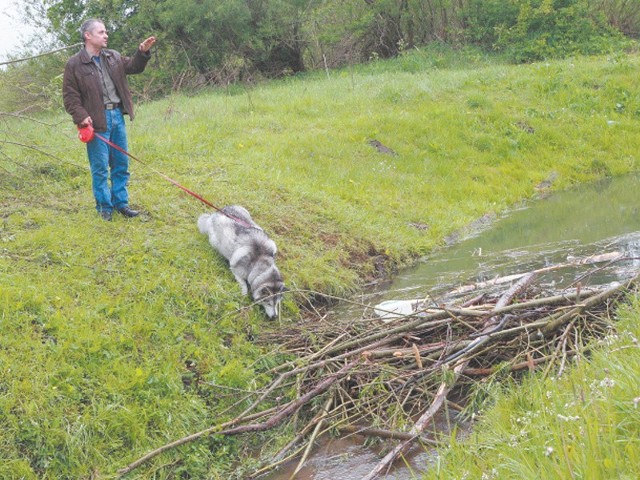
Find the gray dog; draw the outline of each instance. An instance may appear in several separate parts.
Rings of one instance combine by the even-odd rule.
[[[280,273],[275,264],[276,245],[267,235],[260,226],[255,223],[246,209],[240,206],[227,206],[220,212],[201,215],[198,220],[199,231],[203,234],[208,235],[210,244],[223,256],[229,261],[230,268],[241,288],[242,294],[247,295],[250,288],[253,299],[263,307],[268,317],[273,319],[278,313],[280,304],[285,287]]]

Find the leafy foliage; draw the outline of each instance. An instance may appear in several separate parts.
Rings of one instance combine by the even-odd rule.
[[[527,62],[544,59],[564,57],[577,54],[594,54],[619,49],[624,45],[622,34],[609,25],[604,14],[591,6],[587,0],[512,0],[508,2],[491,1],[485,2],[474,0],[468,8],[469,39],[503,52],[516,62]]]
[[[591,12],[587,1],[581,0],[544,0],[537,6],[526,4],[521,6],[515,25],[507,27],[503,26],[496,44],[499,49],[504,49],[515,61],[524,62],[552,58],[559,58],[577,54],[591,54],[605,52],[622,47],[622,36],[618,34],[608,25],[604,17]]]
[[[445,43],[458,47],[469,43],[506,53],[512,61],[523,62],[581,54],[603,53],[623,46],[623,34],[633,37],[640,33],[640,8],[637,3],[623,0],[486,0],[364,0],[347,2],[335,0],[199,0],[88,0],[84,2],[71,2],[67,0],[19,0],[23,13],[30,21],[43,27],[63,45],[79,41],[78,27],[85,18],[102,17],[110,33],[110,46],[126,53],[135,48],[140,40],[152,34],[158,37],[155,62],[157,68],[149,74],[143,89],[146,95],[210,84],[225,85],[238,81],[254,81],[302,72],[309,69],[330,68],[397,56],[413,48],[420,48],[432,42]]]

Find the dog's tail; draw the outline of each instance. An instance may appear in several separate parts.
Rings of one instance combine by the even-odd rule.
[[[210,214],[203,214],[198,218],[198,222],[197,222],[200,233],[204,234],[208,234],[209,227],[208,229]]]

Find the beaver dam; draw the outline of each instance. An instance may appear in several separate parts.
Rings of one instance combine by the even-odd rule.
[[[368,479],[381,478],[394,466],[411,457],[417,449],[428,450],[447,440],[450,427],[443,433],[442,423],[454,418],[469,418],[483,403],[481,382],[498,381],[535,371],[561,375],[572,362],[587,354],[594,338],[607,336],[615,327],[614,309],[630,290],[637,288],[640,265],[640,226],[634,232],[598,240],[583,248],[567,247],[566,240],[557,240],[564,254],[544,248],[517,265],[526,265],[528,270],[514,271],[514,262],[508,272],[485,265],[482,276],[477,275],[474,281],[430,288],[420,296],[406,287],[399,289],[406,295],[409,290],[414,298],[372,301],[372,296],[349,302],[350,315],[328,317],[319,311],[301,325],[283,327],[277,334],[266,334],[259,340],[270,346],[279,344],[282,362],[266,373],[272,381],[238,403],[247,407],[233,419],[158,448],[120,471],[126,473],[162,452],[209,435],[235,435],[263,432],[286,424],[296,435],[277,455],[266,458],[251,477],[260,476],[294,459],[286,478],[294,477],[309,459],[314,445],[321,437],[363,435],[383,448],[365,473],[352,478]],[[610,225],[612,215],[608,214],[603,221]]]

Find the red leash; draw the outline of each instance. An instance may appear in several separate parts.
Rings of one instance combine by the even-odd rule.
[[[80,140],[84,143],[91,142],[95,136],[111,147],[126,155],[136,161],[148,168],[155,173],[200,201],[210,207],[236,222],[248,228],[255,228],[242,219],[230,215],[195,192],[185,187],[166,175],[141,160],[135,156],[96,132],[91,125],[82,128],[78,127]]]

